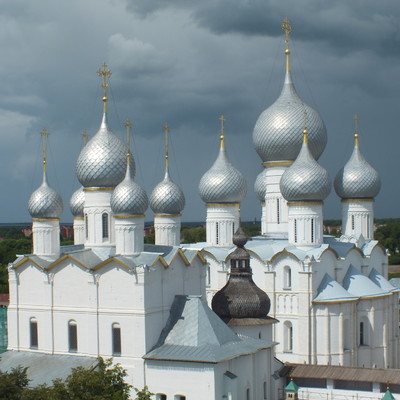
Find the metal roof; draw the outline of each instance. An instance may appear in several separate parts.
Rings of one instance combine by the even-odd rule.
[[[327,365],[305,364],[298,364],[286,363],[280,372],[280,376],[289,376],[292,378],[304,378],[325,379],[349,381],[385,383],[389,382],[392,384],[400,384],[400,375],[398,369],[382,369],[372,368],[350,367]]]
[[[29,352],[25,351],[21,352],[13,351],[8,351],[1,354],[0,365],[0,370],[6,373],[19,366],[27,367],[27,376],[30,381],[28,386],[33,387],[43,384],[50,385],[55,378],[65,379],[71,372],[71,369],[80,366],[87,368],[93,367],[98,363],[97,358],[93,357],[89,357],[66,355],[53,355],[34,352]]]
[[[224,323],[207,305],[199,296],[176,295],[170,311],[170,316],[155,347],[143,357],[146,359],[201,362],[214,363],[235,358],[244,355],[254,353],[261,349],[270,347],[273,343],[263,340],[255,339],[245,336],[239,336]]]
[[[326,273],[317,291],[317,295],[312,302],[322,302],[320,303],[329,302],[337,302],[354,301],[358,299],[358,297],[352,295],[347,291],[336,281],[328,274]]]

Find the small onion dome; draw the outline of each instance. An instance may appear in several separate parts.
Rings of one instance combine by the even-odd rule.
[[[83,188],[83,186],[75,191],[71,197],[70,202],[70,208],[71,212],[74,217],[83,217],[84,215],[84,206],[85,196]]]
[[[217,158],[213,165],[202,177],[199,184],[199,190],[202,200],[206,203],[240,203],[244,198],[247,192],[247,184],[242,174],[229,162],[224,145],[223,137],[221,137],[221,147]]]
[[[284,84],[280,95],[276,101],[272,105],[262,112],[257,121],[253,133],[253,142],[255,149],[263,162],[284,161],[294,161],[299,153],[301,146],[301,138],[297,133],[302,130],[304,122],[304,111],[307,112],[308,127],[309,133],[310,149],[315,159],[319,158],[325,148],[327,141],[327,132],[323,121],[317,112],[302,101],[297,94],[291,78],[290,72],[286,72]]]
[[[102,122],[99,130],[81,151],[76,164],[76,171],[78,179],[84,187],[114,187],[123,180],[126,168],[126,162],[127,146],[110,130],[108,126],[106,113],[104,113]],[[131,162],[131,172],[133,177],[135,172],[135,165],[132,157]]]
[[[381,183],[378,172],[366,161],[360,151],[358,141],[358,133],[355,136],[355,144],[353,152],[349,160],[344,167],[340,169],[335,178],[334,185],[337,195],[343,199],[351,199],[362,198],[373,199],[379,192],[381,187]]]
[[[257,177],[254,185],[254,189],[257,196],[260,202],[264,202],[265,200],[266,191],[267,187],[266,181],[267,177],[267,170],[265,167],[262,172],[259,173]]]
[[[283,196],[288,202],[299,201],[322,201],[329,195],[331,187],[331,182],[327,171],[321,166],[317,162],[312,155],[308,146],[308,142],[307,129],[304,129],[304,138],[303,145],[297,158],[293,164],[286,170],[282,176],[280,183],[280,189]]]
[[[168,169],[166,169],[165,177],[153,190],[150,197],[150,206],[152,210],[155,214],[180,214],[185,206],[185,198],[183,193],[179,186],[173,182],[170,178]]]
[[[111,208],[113,213],[117,215],[143,215],[148,207],[148,198],[146,192],[131,178],[129,166],[126,170],[126,174],[124,180],[114,188],[111,198]]]
[[[49,186],[47,181],[46,172],[43,175],[43,181],[40,187],[32,193],[28,202],[28,210],[32,217],[33,218],[59,218],[63,211],[63,202],[61,196],[53,189]]]
[[[248,318],[266,318],[270,309],[270,300],[267,294],[256,285],[252,278],[252,273],[250,265],[250,257],[244,246],[247,242],[247,238],[240,227],[233,237],[233,243],[238,247],[230,254],[231,266],[231,270],[229,279],[226,285],[213,296],[212,303],[212,309],[220,318],[227,322],[231,319]]]

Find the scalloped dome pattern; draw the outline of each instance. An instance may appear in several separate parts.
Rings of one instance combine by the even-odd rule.
[[[256,150],[263,162],[280,161],[294,161],[299,153],[302,143],[302,138],[298,133],[302,131],[304,126],[304,112],[307,111],[307,126],[309,133],[309,140],[310,150],[316,160],[318,159],[324,150],[327,143],[327,132],[323,121],[317,112],[301,100],[296,91],[291,79],[290,72],[288,72],[280,95],[276,101],[272,105],[262,112],[257,121],[253,133],[253,143]]]
[[[212,167],[202,176],[199,185],[200,196],[205,203],[238,203],[243,200],[247,192],[247,185],[243,176],[229,161],[224,148],[221,148],[218,156]]]
[[[267,170],[265,167],[258,175],[255,182],[254,186],[254,190],[260,202],[264,202],[266,193],[267,186],[266,182],[267,178]]]
[[[378,172],[365,160],[360,151],[358,146],[355,146],[352,154],[349,160],[344,167],[340,169],[335,178],[334,185],[337,195],[343,199],[368,198],[374,198],[379,192],[381,187],[381,183]]]
[[[299,155],[296,160],[283,174],[280,183],[280,189],[283,196],[287,201],[322,201],[329,195],[331,188],[331,182],[327,171],[320,165],[319,165],[310,152],[307,143],[304,143],[302,147]]]
[[[113,187],[119,184],[124,178],[126,167],[126,161],[127,147],[108,127],[106,114],[104,114],[100,129],[81,151],[76,164],[76,171],[78,179],[84,187]],[[133,177],[135,173],[135,166],[133,158],[131,156],[131,173]]]
[[[152,210],[155,214],[180,214],[185,206],[185,198],[183,193],[179,186],[173,182],[170,178],[168,170],[167,170],[164,178],[153,190],[150,197],[150,206]]]
[[[84,206],[85,196],[83,188],[83,186],[75,191],[71,197],[70,202],[70,210],[73,216],[76,217],[83,217],[84,215]]]
[[[33,192],[28,202],[28,210],[32,217],[33,218],[59,218],[63,211],[63,202],[61,196],[53,189],[49,186],[47,182],[46,175],[44,175],[43,182],[40,187]]]
[[[114,214],[131,215],[143,215],[148,207],[148,198],[146,193],[137,183],[133,181],[128,171],[125,178],[121,183],[117,185],[112,194],[111,199],[111,208]]]

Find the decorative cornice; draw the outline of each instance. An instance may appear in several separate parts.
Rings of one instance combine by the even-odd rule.
[[[206,208],[210,208],[225,207],[235,207],[239,208],[240,207],[240,203],[207,203],[206,206]]]
[[[179,217],[183,214],[154,214],[154,217]]]
[[[60,219],[58,218],[32,218],[32,221],[35,222],[41,222],[56,221],[60,221]]]
[[[114,190],[114,187],[91,187],[87,188],[85,188],[82,190],[86,192],[106,191],[110,191]]]
[[[267,162],[264,162],[261,164],[265,167],[284,166],[289,166],[293,164],[293,161],[271,161]]]
[[[322,205],[324,204],[323,201],[302,201],[298,202],[287,202],[288,206],[303,206],[318,205]]]
[[[116,219],[125,219],[138,218],[142,218],[146,215],[142,214],[137,214],[135,215],[114,215],[113,217]]]
[[[341,202],[344,203],[361,202],[372,202],[376,201],[372,198],[356,198],[352,199],[342,199]]]

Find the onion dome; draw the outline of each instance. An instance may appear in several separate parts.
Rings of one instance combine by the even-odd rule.
[[[354,199],[361,198],[372,199],[380,192],[381,183],[378,172],[368,163],[362,155],[359,148],[359,142],[358,133],[356,130],[355,137],[355,144],[353,152],[349,160],[342,169],[340,169],[335,178],[334,185],[337,195],[343,199]]]
[[[124,180],[114,188],[111,198],[111,208],[113,213],[117,215],[143,215],[148,207],[148,198],[146,193],[131,177],[129,165],[126,169],[126,174]]]
[[[71,197],[70,202],[70,208],[71,212],[74,217],[83,217],[84,215],[84,206],[85,196],[83,188],[83,186],[75,191]]]
[[[291,78],[290,67],[289,33],[291,32],[291,27],[289,22],[286,18],[282,27],[286,34],[286,74],[284,84],[280,95],[276,101],[272,105],[262,112],[257,121],[253,133],[253,143],[256,150],[263,162],[290,161],[294,161],[298,154],[302,145],[298,132],[302,130],[304,121],[303,116],[306,110],[308,117],[308,125],[310,146],[310,150],[316,160],[322,154],[327,142],[327,135],[325,126],[323,121],[317,112],[309,106],[304,103],[298,95]]]
[[[150,206],[152,210],[155,214],[180,214],[185,206],[185,198],[183,193],[179,186],[173,182],[170,178],[168,169],[166,169],[165,177],[153,190],[150,197]]]
[[[252,278],[252,273],[250,265],[250,256],[244,247],[247,242],[247,237],[240,227],[233,237],[233,243],[238,247],[230,254],[231,266],[230,276],[226,285],[213,296],[212,303],[212,309],[220,318],[227,322],[231,319],[248,318],[266,318],[270,309],[270,300],[267,294],[256,285]]]
[[[267,170],[265,167],[262,172],[259,173],[257,177],[254,185],[254,189],[257,196],[260,202],[264,202],[266,193],[267,186],[266,182],[267,178]]]
[[[226,153],[223,129],[223,117],[221,117],[222,124],[220,140],[221,141],[219,154],[213,165],[202,177],[199,184],[199,190],[202,200],[206,203],[240,203],[244,198],[247,192],[247,185],[243,175],[230,163]]]
[[[48,185],[47,179],[46,172],[44,172],[43,177],[43,181],[40,187],[32,193],[28,202],[28,210],[32,217],[33,218],[59,218],[63,211],[63,202],[61,196],[53,189]]]
[[[126,168],[126,162],[127,146],[109,129],[107,121],[107,114],[104,112],[102,122],[99,130],[81,151],[76,164],[76,171],[78,179],[84,187],[113,187],[120,183],[124,177]],[[132,157],[131,164],[131,173],[133,177],[135,173],[135,165]]]
[[[321,166],[317,162],[312,155],[308,145],[308,131],[304,128],[303,137],[304,135],[303,145],[298,156],[295,161],[283,174],[280,183],[280,189],[283,196],[287,201],[323,201],[329,195],[331,187],[330,179],[327,171]]]

